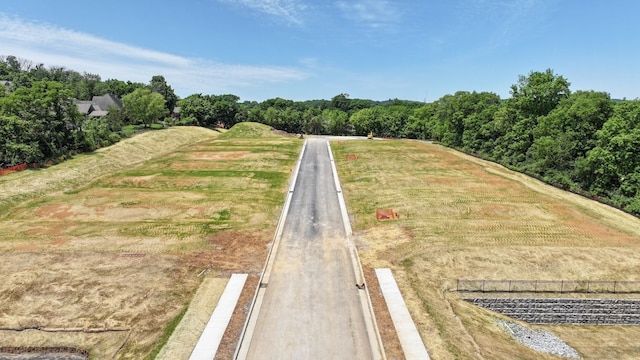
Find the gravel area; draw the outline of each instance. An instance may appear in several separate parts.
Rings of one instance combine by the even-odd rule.
[[[581,359],[581,357],[577,351],[569,346],[561,339],[552,333],[546,330],[537,330],[524,327],[514,323],[498,320],[498,323],[508,329],[509,329],[511,335],[519,342],[534,350],[571,359]]]

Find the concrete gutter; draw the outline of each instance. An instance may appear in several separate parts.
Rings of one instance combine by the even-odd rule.
[[[358,286],[363,314],[374,360],[386,360],[386,355],[375,317],[369,293],[365,283],[365,279],[357,249],[353,240],[353,235],[346,205],[343,195],[333,155],[331,149],[329,140],[327,145],[336,189],[347,240],[347,245],[350,251],[351,258],[355,276],[355,285]]]
[[[305,140],[299,156],[291,179],[289,183],[289,187],[273,240],[272,245],[267,256],[266,262],[246,319],[244,327],[239,339],[234,358],[242,360],[247,358],[252,336],[258,319],[258,315],[264,298],[264,291],[268,283],[278,249],[284,226],[297,180],[298,174],[307,144],[307,140]]]
[[[402,347],[406,360],[428,360],[429,356],[427,351],[408,310],[390,268],[375,269],[380,286]]]
[[[232,315],[245,283],[248,276],[247,274],[233,274],[230,279],[218,303],[189,358],[191,360],[210,360],[214,358]]]

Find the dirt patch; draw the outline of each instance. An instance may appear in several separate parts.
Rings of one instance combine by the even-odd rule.
[[[72,209],[71,205],[67,204],[53,203],[55,204],[50,204],[39,207],[35,212],[35,216],[42,217],[52,218],[58,220],[65,220],[76,213]]]
[[[201,152],[189,153],[187,157],[188,159],[201,160],[223,160],[244,158],[251,155],[251,152],[241,151],[239,152]]]
[[[223,360],[232,359],[239,341],[241,333],[243,329],[259,280],[259,275],[250,275],[247,279],[225,333],[222,339],[215,357],[214,360]]]
[[[129,177],[127,180],[131,182],[134,186],[141,186],[148,183],[152,181],[156,178],[157,175],[153,174],[155,175],[140,176],[134,177]]]
[[[379,220],[384,220],[399,219],[400,217],[397,212],[392,209],[376,209],[376,218]]]
[[[358,247],[359,255],[363,266],[368,266],[374,268],[379,268],[390,267],[392,263],[397,256],[396,253],[397,247],[411,241],[414,236],[409,229],[389,223],[382,226],[366,230],[355,234],[354,239]]]
[[[379,285],[374,269],[370,267],[363,267],[363,270],[375,315],[378,328],[383,344],[385,353],[388,360],[400,360],[405,358],[399,339],[385,300]]]
[[[45,236],[59,238],[55,241],[59,241],[63,240],[65,241],[69,239],[60,239],[59,237],[63,235],[67,229],[68,229],[74,225],[71,223],[66,223],[62,224],[51,224],[48,226],[44,226],[31,229],[24,232],[27,236]],[[59,244],[58,242],[54,244]]]
[[[261,272],[264,264],[264,260],[268,252],[268,242],[272,239],[268,234],[258,232],[251,234],[232,231],[222,231],[215,234],[209,235],[206,239],[210,249],[196,252],[186,256],[186,261],[194,267],[216,269],[221,271],[226,275],[233,273],[240,273],[257,274]]]

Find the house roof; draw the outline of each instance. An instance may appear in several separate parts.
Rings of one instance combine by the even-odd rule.
[[[102,96],[93,96],[92,100],[93,104],[98,106],[100,110],[107,110],[111,107],[115,107],[119,109],[123,109],[122,101],[118,98],[111,94],[107,94]]]
[[[90,100],[81,100],[73,99],[76,104],[80,113],[86,116],[93,117],[99,117],[106,116],[108,113],[110,108],[114,107],[118,109],[122,109],[122,101],[116,97],[110,94],[100,96],[95,96]]]
[[[91,101],[87,101],[75,100],[75,102],[80,113],[86,115],[92,112],[94,109]]]
[[[108,111],[100,110],[93,110],[89,115],[89,117],[100,117],[105,116],[109,113]]]

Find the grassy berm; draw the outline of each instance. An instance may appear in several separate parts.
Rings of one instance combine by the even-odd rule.
[[[473,306],[460,299],[478,294],[461,294],[456,291],[456,279],[521,280],[600,280],[640,281],[640,220],[604,205],[546,185],[536,180],[494,164],[436,145],[413,141],[334,141],[332,146],[364,268],[392,267],[422,337],[433,359],[552,359],[557,357],[536,352],[518,343],[496,321],[500,315]],[[544,328],[552,331],[573,347],[586,359],[640,359],[640,326],[549,326]],[[393,209],[400,215],[399,220],[376,220],[376,209]],[[572,294],[516,294],[513,296],[589,296]]]
[[[0,346],[75,347],[89,350],[93,359],[151,359],[174,328],[204,277],[225,276],[233,272],[256,274],[261,271],[278,219],[290,175],[302,144],[300,140],[275,134],[267,126],[243,123],[224,133],[196,127],[180,127],[143,133],[120,143],[51,167],[11,174],[0,178],[0,326]]]

